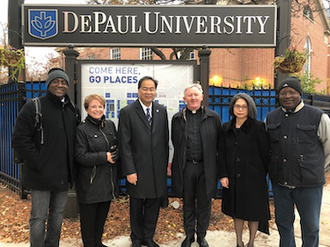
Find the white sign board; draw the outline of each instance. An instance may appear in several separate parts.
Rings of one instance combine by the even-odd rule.
[[[171,121],[173,115],[185,106],[183,99],[183,91],[186,86],[195,82],[195,71],[196,61],[175,62],[153,61],[151,63],[140,61],[112,61],[108,62],[92,61],[86,61],[80,60],[80,72],[81,78],[79,79],[81,87],[80,93],[80,109],[82,109],[82,118],[86,117],[86,112],[83,106],[84,99],[87,95],[96,93],[105,97],[106,101],[106,105],[105,114],[107,119],[111,119],[117,126],[120,109],[133,102],[138,98],[138,80],[144,76],[150,76],[159,81],[157,89],[157,93],[155,101],[165,106],[168,112],[169,122]]]

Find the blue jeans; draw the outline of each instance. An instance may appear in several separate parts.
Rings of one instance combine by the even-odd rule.
[[[319,228],[320,214],[323,190],[323,186],[315,187],[296,187],[294,190],[277,184],[272,184],[274,193],[275,213],[275,220],[280,236],[280,247],[295,247],[296,245],[294,235],[294,226],[295,214],[294,207],[295,205],[300,216],[300,222],[303,247],[318,247],[319,241]]]
[[[31,190],[31,214],[29,222],[30,228],[30,243],[31,247],[58,247],[60,238],[61,229],[63,216],[63,212],[65,208],[67,200],[68,191],[61,192],[47,191]],[[47,231],[45,234],[45,223],[47,219]]]

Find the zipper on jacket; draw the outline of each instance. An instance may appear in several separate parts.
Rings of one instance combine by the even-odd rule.
[[[111,166],[109,167],[110,169],[110,177],[111,175],[110,179],[112,188],[112,194],[114,200],[116,197],[114,191],[114,186],[115,188],[113,181],[113,170]]]
[[[112,188],[112,194],[114,199],[116,198],[114,193],[115,187],[114,189],[113,175],[113,171],[111,166],[109,167],[110,169],[110,180]],[[100,124],[99,129],[100,131],[104,137],[108,145],[108,150],[110,150],[110,146],[109,141],[106,136],[104,132],[102,131],[102,127]]]
[[[92,184],[94,179],[96,175],[96,169],[97,169],[95,165],[92,170],[90,181],[90,184]]]

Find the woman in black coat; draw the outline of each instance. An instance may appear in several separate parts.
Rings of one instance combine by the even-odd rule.
[[[256,233],[258,229],[268,234],[268,221],[270,218],[268,192],[268,188],[266,179],[269,156],[269,145],[268,136],[264,127],[264,123],[256,120],[257,112],[255,104],[252,98],[248,94],[238,93],[233,98],[230,104],[229,113],[233,118],[222,126],[223,143],[222,146],[225,150],[220,167],[220,177],[223,188],[222,201],[222,212],[234,218],[237,246],[238,247],[244,246],[242,236],[244,221],[248,221],[249,233],[250,238],[247,247],[253,247]]]
[[[84,247],[103,247],[101,240],[105,221],[110,207],[110,203],[118,194],[118,187],[117,170],[119,154],[117,150],[117,134],[114,123],[110,120],[105,120],[104,112],[105,106],[105,99],[101,96],[97,94],[93,94],[86,97],[84,103],[84,107],[88,114],[85,120],[77,127],[76,136],[75,159],[79,163],[76,186],[77,196],[79,204],[80,214],[81,230]]]

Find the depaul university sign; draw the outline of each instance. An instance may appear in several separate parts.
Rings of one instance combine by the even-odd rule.
[[[67,46],[71,43],[75,46],[147,46],[170,47],[174,46],[195,47],[200,47],[204,45],[211,47],[274,47],[276,35],[276,5],[232,6],[205,5],[173,6],[134,6],[64,5],[36,5],[24,4],[22,10],[22,23],[24,35],[24,45],[31,46]]]

